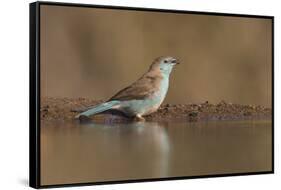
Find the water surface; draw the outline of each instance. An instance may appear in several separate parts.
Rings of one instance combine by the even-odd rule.
[[[138,123],[106,125],[102,124],[56,123],[42,123],[41,130],[41,184],[43,185],[76,183],[136,179],[159,178],[167,177],[190,176],[216,174],[270,171],[272,166],[271,131],[272,121],[220,121],[218,122],[206,122],[190,123],[186,122],[168,123],[136,122]]]

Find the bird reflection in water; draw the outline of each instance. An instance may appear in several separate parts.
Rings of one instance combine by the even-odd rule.
[[[152,177],[167,177],[169,173],[169,163],[170,147],[169,138],[165,124],[154,122],[130,122],[132,123],[120,124],[107,124],[109,125],[101,124],[96,124],[92,123],[84,124],[89,128],[97,128],[102,129],[103,133],[103,141],[98,143],[102,143],[102,146],[106,147],[110,150],[104,150],[110,152],[110,161],[105,165],[110,165],[114,163],[118,164],[121,168],[125,167],[127,171],[130,167],[133,173],[141,172],[146,175],[143,176]],[[107,121],[109,123],[111,122]]]

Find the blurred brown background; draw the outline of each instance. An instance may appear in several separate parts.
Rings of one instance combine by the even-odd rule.
[[[43,5],[41,9],[41,95],[51,97],[85,97],[95,99],[108,99],[118,91],[130,84],[141,76],[148,68],[154,58],[163,55],[175,56],[181,60],[181,65],[175,68],[171,76],[170,87],[165,102],[174,103],[196,103],[208,100],[212,103],[216,103],[222,100],[235,103],[248,104],[257,104],[271,107],[271,64],[272,60],[271,51],[271,19],[216,16],[135,11],[131,11],[89,8],[70,7]]]

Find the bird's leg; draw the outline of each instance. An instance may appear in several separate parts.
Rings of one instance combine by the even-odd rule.
[[[145,118],[143,117],[139,114],[137,114],[134,119],[134,120],[139,121],[145,121]]]

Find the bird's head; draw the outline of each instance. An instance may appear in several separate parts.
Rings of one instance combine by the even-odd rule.
[[[170,56],[163,56],[156,58],[152,64],[151,63],[150,70],[159,71],[164,74],[170,74],[172,70],[175,65],[179,64],[179,61],[176,59]]]

